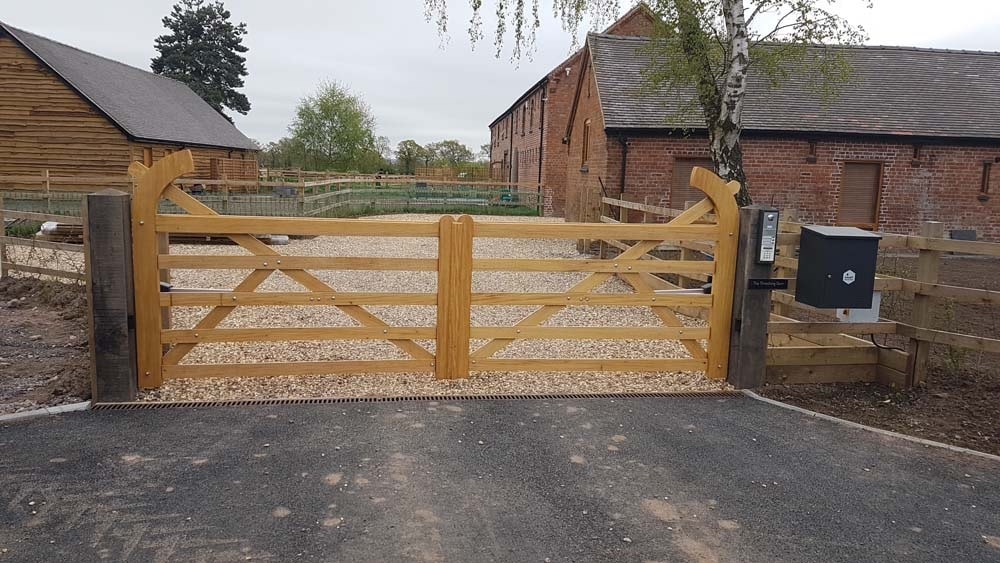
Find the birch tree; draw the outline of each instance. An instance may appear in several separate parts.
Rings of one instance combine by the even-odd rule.
[[[647,4],[659,19],[648,49],[651,63],[644,73],[650,87],[694,94],[689,107],[678,107],[678,114],[691,110],[700,113],[708,139],[710,156],[721,178],[740,181],[742,187],[736,199],[742,206],[752,202],[743,164],[742,135],[744,101],[751,84],[747,79],[751,70],[776,86],[795,72],[805,72],[820,96],[831,97],[851,78],[850,62],[845,50],[828,48],[834,45],[859,44],[868,39],[863,28],[851,24],[834,11],[837,0],[654,0]],[[506,42],[510,44],[514,60],[533,49],[535,34],[540,25],[539,0],[495,0],[495,48],[499,57]],[[620,11],[619,0],[553,0],[554,15],[575,39],[581,25],[589,20],[594,28],[603,26]],[[434,22],[442,35],[448,32],[447,0],[424,0],[427,19]],[[472,44],[482,41],[482,0],[469,0],[473,15],[468,25]],[[861,0],[861,4],[871,8],[870,2]]]

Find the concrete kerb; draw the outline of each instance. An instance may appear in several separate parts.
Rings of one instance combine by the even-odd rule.
[[[0,423],[4,423],[44,416],[51,416],[70,412],[85,411],[91,408],[91,401],[85,401],[83,402],[63,405],[5,415],[0,415]]]
[[[761,396],[749,390],[741,390],[743,394],[754,399],[782,408],[794,411],[798,413],[854,428],[896,438],[931,447],[940,448],[959,453],[971,455],[1000,463],[1000,456],[952,445],[907,435],[891,431],[868,426],[829,415],[809,410]]]

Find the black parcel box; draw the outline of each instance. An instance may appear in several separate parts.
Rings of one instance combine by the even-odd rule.
[[[838,308],[869,309],[872,304],[878,247],[881,236],[853,227],[813,226],[802,226],[795,299],[799,302],[819,308],[833,309]]]

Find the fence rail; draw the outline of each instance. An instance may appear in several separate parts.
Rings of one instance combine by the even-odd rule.
[[[15,236],[8,236],[8,219],[12,222],[12,227],[20,221],[30,225],[48,221],[77,226],[82,225],[82,220],[78,217],[41,213],[26,212],[5,209],[4,197],[0,196],[0,277],[4,277],[13,272],[71,280],[79,282],[85,281],[86,277],[82,267],[71,267],[72,260],[58,259],[67,253],[81,255],[79,262],[82,262],[83,245]],[[47,251],[44,257],[36,255],[38,250]]]
[[[178,178],[173,182],[221,214],[277,216],[334,216],[384,212],[427,211],[449,212],[478,209],[506,211],[522,209],[542,214],[543,190],[538,183],[514,183],[483,180],[458,180],[412,176],[352,175],[317,173],[298,173],[290,175],[285,171],[275,171],[253,180],[224,178]],[[132,191],[132,176],[52,176],[45,171],[38,175],[0,176],[0,192],[24,211],[57,213],[80,212],[82,195],[109,187],[128,192]]]

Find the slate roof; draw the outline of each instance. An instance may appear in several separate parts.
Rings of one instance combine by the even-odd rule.
[[[846,53],[854,71],[852,81],[836,96],[824,102],[803,72],[794,72],[775,89],[766,78],[750,74],[743,118],[744,129],[751,131],[790,131],[861,134],[1000,139],[1000,53],[896,47],[862,46],[858,47],[833,47]],[[698,111],[678,111],[679,107],[690,107],[693,91],[654,91],[644,84],[642,70],[649,62],[651,56],[636,50],[648,44],[649,39],[593,34],[588,37],[606,129],[705,128]]]
[[[254,143],[183,83],[69,46],[10,26],[0,22],[0,28],[8,33],[107,116],[131,137],[135,139],[186,145],[197,145],[238,149],[255,149]]]

